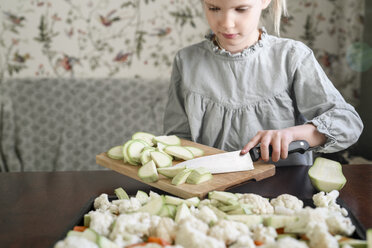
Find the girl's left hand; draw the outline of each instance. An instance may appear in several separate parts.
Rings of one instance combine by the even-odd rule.
[[[287,129],[283,129],[279,130],[266,130],[258,131],[256,135],[245,145],[240,154],[244,154],[257,145],[260,144],[261,157],[264,161],[268,161],[270,156],[269,153],[269,146],[272,145],[272,153],[271,158],[273,162],[277,162],[280,159],[286,159],[288,156],[288,147],[291,142],[294,141],[294,136],[292,131]]]

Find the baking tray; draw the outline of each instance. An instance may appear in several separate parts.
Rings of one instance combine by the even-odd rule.
[[[95,197],[90,198],[87,202],[72,221],[71,222],[71,223],[66,230],[60,237],[56,242],[65,238],[68,232],[68,231],[72,230],[74,226],[79,225],[81,226],[84,225],[84,215],[88,213],[89,211],[94,210],[94,200],[99,196],[95,196]],[[343,199],[338,198],[337,203],[348,211],[348,216],[351,220],[356,229],[352,236],[349,236],[352,238],[366,240],[366,231],[364,227],[349,209],[346,204],[341,200]],[[311,199],[304,199],[299,198],[299,199],[303,200],[304,206],[308,206],[314,208],[313,200]],[[108,197],[109,201],[115,200],[118,199],[115,195],[109,195]],[[267,197],[271,199],[276,197]],[[53,244],[52,248],[55,245]]]

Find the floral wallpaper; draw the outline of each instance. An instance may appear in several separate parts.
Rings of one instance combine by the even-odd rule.
[[[204,18],[200,0],[81,0],[77,1],[67,0],[12,0],[0,0],[0,80],[9,77],[73,77],[77,78],[98,77],[112,77],[169,78],[174,55],[180,48],[201,41],[209,29]],[[335,85],[349,102],[358,105],[360,83],[360,72],[369,69],[372,63],[365,54],[371,54],[372,49],[366,44],[362,43],[364,23],[364,1],[344,0],[288,0],[289,17],[283,18],[281,36],[300,40],[312,48],[322,66]],[[269,33],[271,29],[268,14],[264,13],[263,22]]]

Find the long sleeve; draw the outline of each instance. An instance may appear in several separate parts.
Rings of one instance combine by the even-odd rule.
[[[179,59],[178,54],[174,60],[170,84],[168,94],[168,100],[165,111],[164,122],[164,133],[167,135],[176,135],[182,138],[190,140],[191,136],[188,119],[186,113],[184,104],[184,100],[181,87],[182,78],[181,74],[179,70]]]
[[[326,135],[327,141],[323,146],[316,148],[316,151],[326,153],[336,152],[347,148],[357,141],[363,129],[363,124],[358,114],[352,106],[346,102],[342,96],[328,78],[309,48],[297,65],[294,76],[293,87],[296,103],[299,112],[307,119],[307,123],[311,123],[315,125],[318,131]]]

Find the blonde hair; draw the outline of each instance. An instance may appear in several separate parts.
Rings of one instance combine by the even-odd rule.
[[[272,13],[274,25],[274,30],[277,35],[280,36],[280,27],[282,14],[284,16],[288,16],[287,5],[286,0],[273,0],[273,3],[271,3],[270,12]]]

